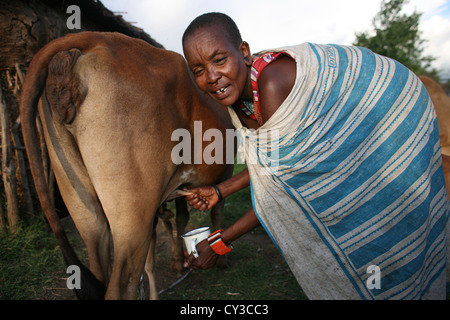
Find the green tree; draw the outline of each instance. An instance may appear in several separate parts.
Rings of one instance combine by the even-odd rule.
[[[437,70],[431,67],[431,62],[436,59],[431,56],[424,56],[423,52],[425,40],[421,39],[421,33],[419,30],[419,21],[422,14],[415,11],[410,15],[402,13],[403,6],[409,0],[392,0],[388,1],[383,0],[381,4],[381,11],[373,18],[373,31],[359,33],[355,33],[356,39],[353,45],[368,48],[377,53],[397,60],[418,75],[427,75],[440,82]]]

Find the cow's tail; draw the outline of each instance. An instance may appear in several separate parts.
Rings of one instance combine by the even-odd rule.
[[[86,266],[80,261],[68,240],[67,236],[57,213],[51,199],[47,183],[45,178],[37,129],[36,123],[37,109],[38,102],[44,89],[48,72],[47,69],[50,61],[55,54],[61,51],[76,48],[82,51],[89,49],[89,45],[92,45],[91,33],[87,32],[86,33],[68,36],[54,41],[48,44],[37,53],[30,64],[22,90],[20,106],[20,112],[22,132],[24,141],[36,190],[43,210],[53,232],[57,240],[67,265],[77,265],[81,271],[81,289],[75,289],[78,299],[104,299],[105,286],[99,282]]]

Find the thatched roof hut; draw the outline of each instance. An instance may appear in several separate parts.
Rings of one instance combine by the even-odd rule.
[[[13,66],[17,63],[27,65],[35,53],[44,45],[50,41],[70,33],[88,30],[97,31],[110,31],[123,33],[130,36],[142,39],[155,46],[162,47],[159,43],[141,29],[125,21],[121,15],[116,15],[105,7],[100,1],[88,0],[75,0],[71,1],[57,0],[0,0],[0,70]],[[66,13],[68,5],[77,5],[81,12],[81,29],[70,30],[66,24],[70,14]]]

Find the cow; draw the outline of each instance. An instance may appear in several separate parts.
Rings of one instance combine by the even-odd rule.
[[[218,183],[232,175],[232,165],[225,161],[208,164],[198,161],[174,163],[171,150],[180,142],[172,139],[173,130],[182,129],[193,134],[195,121],[201,121],[202,134],[211,127],[224,132],[233,128],[228,112],[198,89],[183,57],[177,53],[154,47],[144,41],[117,33],[95,32],[80,32],[54,40],[39,50],[30,63],[22,90],[20,105],[20,113],[23,137],[36,190],[43,210],[60,247],[67,265],[77,265],[81,272],[81,289],[75,289],[78,299],[135,299],[138,285],[145,268],[150,280],[154,280],[152,254],[155,238],[154,228],[157,210],[168,200],[182,195],[181,188]],[[51,202],[41,160],[36,123],[37,113],[42,123],[49,155],[61,195],[87,248],[89,268],[82,264],[68,241],[60,220]],[[200,140],[200,149],[191,147],[192,156],[196,155],[212,142]],[[154,282],[150,284],[150,298],[157,298]],[[224,139],[222,153],[228,150]],[[177,198],[181,204],[185,198]]]
[[[441,86],[433,80],[423,75],[419,77],[429,94],[435,109],[439,127],[441,147],[443,166],[444,176],[449,197],[450,197],[450,97],[445,92]]]

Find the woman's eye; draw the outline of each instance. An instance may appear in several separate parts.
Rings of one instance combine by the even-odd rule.
[[[195,76],[199,76],[203,73],[203,69],[202,68],[199,68],[195,69],[192,71]]]
[[[217,58],[215,62],[217,63],[215,64],[221,64],[225,63],[225,62],[227,58],[228,57],[225,56]]]

